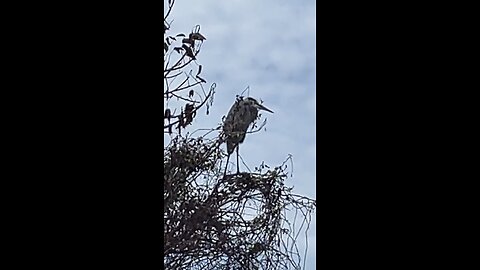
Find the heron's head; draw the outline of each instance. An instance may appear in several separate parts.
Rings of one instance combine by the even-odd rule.
[[[267,108],[261,104],[256,100],[254,98],[248,97],[244,99],[244,101],[249,103],[249,105],[253,106],[259,110],[263,110],[271,113],[275,113],[273,111]]]

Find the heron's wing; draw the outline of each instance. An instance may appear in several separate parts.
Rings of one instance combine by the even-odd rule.
[[[231,108],[224,122],[223,129],[227,137],[227,150],[229,153],[233,152],[236,146],[244,141],[247,131],[251,123],[256,119],[258,111],[257,109],[249,105],[249,103],[244,101],[237,101]]]

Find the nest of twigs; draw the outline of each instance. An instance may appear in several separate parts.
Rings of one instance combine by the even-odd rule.
[[[176,138],[167,148],[165,153],[164,196],[164,262],[166,269],[300,269],[300,255],[295,242],[296,232],[292,231],[285,212],[294,209],[302,210],[306,221],[315,207],[315,201],[292,194],[292,188],[285,186],[284,181],[287,177],[286,166],[280,166],[264,171],[265,166],[252,173],[223,174],[221,160],[226,156],[220,148],[221,140],[182,139]]]

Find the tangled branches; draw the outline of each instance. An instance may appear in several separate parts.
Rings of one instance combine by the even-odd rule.
[[[287,176],[285,164],[262,172],[222,175],[221,162],[224,152],[219,148],[221,140],[217,138],[212,140],[177,138],[169,146],[165,156],[164,193],[165,203],[164,213],[165,227],[164,236],[164,262],[167,269],[300,269],[301,258],[295,242],[299,232],[293,231],[285,213],[293,208],[302,211],[304,222],[309,222],[309,218],[315,208],[315,201],[292,194],[292,189],[283,184]]]

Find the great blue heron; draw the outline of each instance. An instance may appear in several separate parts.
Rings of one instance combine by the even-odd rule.
[[[239,173],[238,152],[239,144],[245,140],[246,134],[249,127],[256,119],[258,115],[258,110],[264,110],[268,112],[273,113],[274,112],[262,105],[256,100],[250,97],[242,98],[244,97],[239,97],[233,105],[228,113],[223,126],[223,130],[226,136],[227,152],[228,152],[227,165],[228,167],[228,161],[230,156],[236,148],[237,152],[237,173]]]

